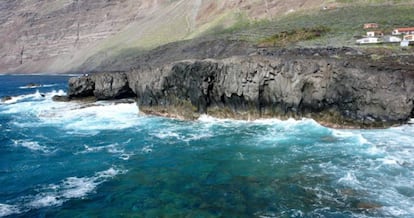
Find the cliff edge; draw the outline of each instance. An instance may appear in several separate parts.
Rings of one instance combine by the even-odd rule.
[[[323,124],[338,127],[384,127],[407,122],[414,114],[414,72],[411,65],[399,64],[394,60],[372,61],[369,56],[348,48],[327,48],[320,49],[260,51],[250,56],[237,56],[223,59],[185,60],[159,66],[143,66],[124,72],[99,73],[70,79],[68,95],[71,99],[94,96],[98,99],[116,99],[135,96],[141,112],[190,119],[195,119],[203,113],[218,117],[242,119],[304,117],[313,118]]]

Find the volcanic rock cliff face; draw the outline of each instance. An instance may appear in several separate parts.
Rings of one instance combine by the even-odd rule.
[[[193,119],[205,112],[214,116],[247,119],[277,117],[281,118],[292,117],[311,117],[327,124],[364,127],[379,127],[405,123],[412,115],[414,104],[414,71],[399,66],[385,67],[389,64],[368,64],[362,57],[332,58],[311,51],[315,55],[306,55],[306,50],[292,54],[286,53],[280,54],[256,55],[248,57],[236,57],[220,60],[207,59],[182,61],[158,67],[143,67],[128,72],[106,73],[71,79],[68,93],[71,98],[90,96],[94,95],[99,99],[113,99],[128,96],[136,96],[140,110],[144,112]]]

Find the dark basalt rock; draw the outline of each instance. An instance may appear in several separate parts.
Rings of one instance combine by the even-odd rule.
[[[5,96],[1,98],[1,102],[5,102],[10,100],[13,98],[10,96]]]
[[[148,111],[152,108],[165,112],[164,108],[176,107],[180,117],[194,116],[193,112],[247,119],[265,117],[311,117],[326,123],[349,126],[368,127],[381,127],[408,122],[414,108],[414,72],[409,68],[402,66],[392,66],[385,63],[370,63],[368,59],[355,58],[356,53],[346,50],[327,49],[318,51],[304,50],[305,56],[285,51],[278,52],[288,55],[258,55],[231,58],[220,60],[207,60],[184,61],[169,64],[156,68],[143,66],[126,73],[104,73],[70,80],[69,96],[95,96],[99,99],[111,99],[122,98],[129,95],[136,95],[139,106]],[[330,55],[342,52],[351,58],[331,58]],[[314,56],[315,51],[322,55]]]
[[[72,99],[70,97],[66,96],[65,96],[56,95],[52,97],[53,102],[54,101],[61,102],[68,102]]]
[[[73,78],[69,79],[69,87],[68,96],[71,98],[77,98],[82,97],[95,96],[97,100],[102,100],[119,99],[126,98],[135,97],[134,92],[130,89],[127,77],[125,73],[121,72],[114,72],[110,73],[103,73],[90,75],[86,75],[81,77]]]
[[[99,100],[120,99],[125,98],[134,97],[135,95],[129,87],[128,80],[125,73],[118,72],[116,73],[104,73],[97,75],[93,75],[92,77],[95,84],[95,88],[93,92],[94,96]]]
[[[68,84],[69,88],[68,89],[68,96],[71,97],[84,97],[93,96],[93,94],[95,87],[95,83],[91,77],[89,76],[82,76],[80,77],[76,77],[70,78]]]
[[[35,88],[43,86],[42,85],[35,83],[29,83],[24,87],[29,88]]]

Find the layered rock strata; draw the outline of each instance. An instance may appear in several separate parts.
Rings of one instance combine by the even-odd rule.
[[[124,56],[131,56],[131,50],[142,52],[173,42],[195,38],[216,28],[227,28],[240,21],[238,14],[243,14],[247,19],[258,20],[282,16],[288,11],[319,9],[325,1],[319,0],[297,0],[288,2],[281,0],[268,0],[265,5],[262,1],[232,0],[139,0],[106,0],[102,1],[80,0],[57,0],[53,1],[35,0],[1,0],[0,5],[0,73],[37,73],[86,72],[102,65],[111,65],[117,56],[122,60],[115,60],[125,67]]]
[[[98,99],[112,99],[136,96],[140,111],[195,120],[200,114],[206,113],[218,117],[227,117],[241,119],[303,117],[310,117],[328,125],[358,127],[383,127],[407,122],[414,113],[414,71],[396,66],[387,68],[369,63],[364,60],[355,60],[350,62],[351,58],[323,57],[317,55],[308,56],[286,55],[280,56],[258,55],[228,58],[221,60],[206,59],[181,61],[158,67],[142,67],[126,72],[104,73],[70,79],[68,94],[70,98],[94,96]]]

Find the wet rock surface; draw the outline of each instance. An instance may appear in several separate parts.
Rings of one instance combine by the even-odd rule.
[[[71,100],[68,96],[64,96],[56,95],[52,97],[53,102],[54,101],[61,102],[69,102]]]
[[[107,73],[94,74],[90,76],[86,75],[79,77],[69,79],[69,87],[68,96],[72,98],[75,97],[75,98],[91,96],[95,96],[97,100],[106,100],[127,98],[136,96],[135,95],[130,88],[125,72],[105,72]]]
[[[10,96],[6,96],[1,98],[1,102],[5,102],[13,99],[12,98],[11,96]]]
[[[346,50],[333,51],[337,54],[348,56],[344,58],[331,57],[330,51],[316,50],[302,53],[290,51],[275,55],[258,54],[250,56],[235,57],[219,60],[210,59],[181,61],[157,67],[153,66],[142,66],[128,72],[104,73],[73,79],[69,82],[69,96],[89,96],[93,95],[99,99],[110,99],[121,98],[126,95],[136,95],[139,106],[149,111],[153,108],[165,112],[166,108],[175,107],[182,108],[180,116],[194,118],[194,113],[198,114],[205,113],[220,117],[228,117],[246,119],[268,117],[288,118],[312,117],[324,123],[345,126],[370,127],[381,127],[408,122],[414,107],[414,71],[407,67],[381,63],[373,63],[365,58],[357,58],[358,54]],[[314,53],[322,54],[315,57]]]

